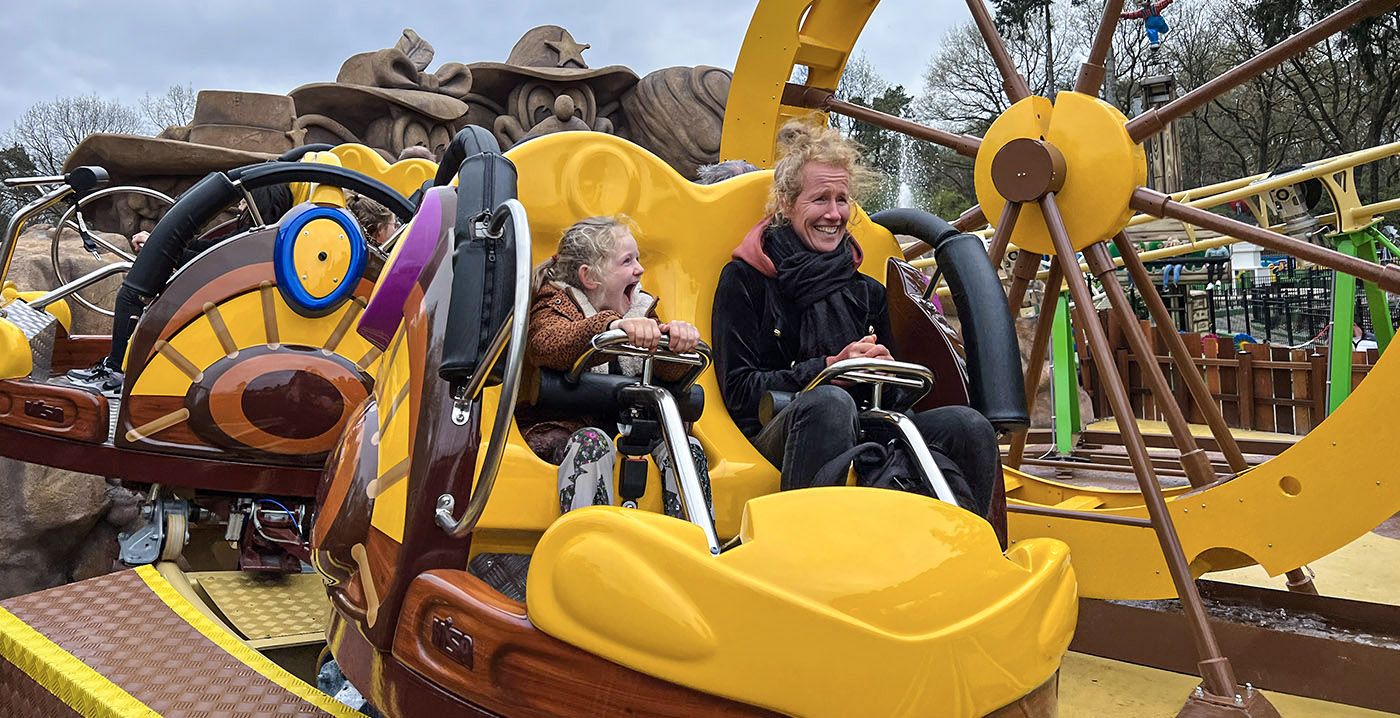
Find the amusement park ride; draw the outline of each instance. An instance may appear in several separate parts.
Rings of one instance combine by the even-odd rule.
[[[1035,382],[1024,382],[1010,314],[1048,256],[1048,288],[1027,371],[1037,378],[1048,350],[1054,301],[1065,284],[1096,364],[1113,365],[1079,262],[1100,279],[1138,357],[1152,354],[1116,280],[1111,240],[1160,327],[1172,323],[1124,229],[1138,212],[1216,230],[1400,292],[1400,270],[1200,210],[1149,188],[1143,142],[1177,118],[1396,0],[1360,0],[1203,86],[1129,120],[1097,97],[1120,0],[1111,0],[1075,87],[1051,99],[1033,96],[1014,68],[981,0],[968,1],[1014,104],[979,138],[935,130],[836,101],[832,89],[875,3],[763,0],[756,10],[737,64],[725,118],[722,155],[772,167],[776,127],[813,111],[839,112],[952,148],[974,159],[978,206],[951,223],[909,210],[851,217],[870,272],[885,280],[909,364],[838,365],[822,378],[920,387],[928,404],[968,403],[1013,437],[1000,527],[928,496],[855,487],[778,492],[779,477],[725,413],[704,344],[693,355],[659,351],[647,360],[683,362],[694,369],[674,385],[583,373],[522,375],[529,268],[579,216],[629,214],[662,305],[708,334],[715,283],[731,247],[762,213],[772,176],[760,171],[711,186],[692,185],[647,151],[606,133],[571,132],[542,136],[502,154],[488,131],[464,128],[438,166],[419,159],[390,164],[353,144],[209,175],[177,200],[130,265],[109,265],[150,302],[130,340],[119,399],[93,393],[57,378],[107,353],[112,339],[67,335],[65,301],[95,279],[82,277],[46,293],[6,290],[0,310],[0,456],[123,479],[151,495],[147,528],[123,539],[123,558],[135,566],[179,557],[192,522],[221,525],[244,570],[293,575],[314,564],[329,596],[328,654],[375,708],[391,716],[1055,716],[1059,673],[1083,599],[1179,599],[1201,680],[1181,716],[1278,715],[1222,647],[1195,580],[1207,572],[1258,564],[1274,575],[1296,570],[1352,542],[1400,509],[1399,446],[1374,442],[1367,429],[1400,390],[1400,369],[1389,356],[1325,422],[1277,458],[1250,468],[1217,409],[1205,416],[1230,471],[1219,476],[1173,402],[1161,402],[1190,487],[1163,490],[1120,380],[1103,377],[1140,491],[1102,491],[1018,472]],[[0,696],[9,714],[89,716],[318,713],[357,715],[248,648],[168,564],[148,565],[0,603]],[[533,455],[512,421],[518,397],[538,406],[606,408],[638,435],[682,446],[684,421],[709,454],[714,512],[661,513],[659,477],[652,465],[632,507],[593,507],[559,515],[554,468]],[[300,203],[284,216],[217,244],[177,271],[178,249],[255,187],[289,183]],[[965,357],[959,357],[904,259],[930,250],[960,314]],[[55,187],[13,219],[0,248],[0,284],[24,221],[68,194],[96,190],[105,173],[84,167],[65,176],[11,181]],[[368,244],[344,206],[344,188],[385,203],[406,224],[382,250]],[[1217,407],[1173,330],[1163,334],[1200,406]],[[1384,208],[1335,199],[1342,231],[1364,228]],[[693,464],[677,471],[685,507],[704,505]],[[1007,291],[994,270],[1010,245],[1020,249]],[[1324,171],[1353,200],[1349,164]],[[1158,395],[1172,391],[1156,362],[1143,363]],[[599,335],[594,352],[629,352],[614,336]],[[992,219],[991,250],[971,234]],[[787,82],[798,64],[808,69],[805,86]],[[891,229],[920,241],[901,250]]]

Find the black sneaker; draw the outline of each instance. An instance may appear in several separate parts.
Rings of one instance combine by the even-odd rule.
[[[124,380],[123,373],[108,366],[105,360],[101,360],[91,368],[71,370],[66,373],[66,379],[72,384],[96,390],[104,395],[111,397],[120,396]]]

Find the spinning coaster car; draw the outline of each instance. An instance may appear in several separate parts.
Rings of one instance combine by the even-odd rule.
[[[1076,621],[1075,581],[1064,545],[1052,540],[1026,539],[1004,554],[989,523],[949,503],[910,493],[849,486],[778,493],[779,476],[742,435],[721,406],[703,345],[693,356],[658,351],[649,361],[682,361],[697,368],[675,385],[581,372],[522,377],[530,266],[552,252],[548,241],[581,216],[624,213],[636,220],[643,264],[664,316],[691,320],[708,336],[715,282],[734,242],[760,217],[772,175],[758,172],[706,188],[688,183],[652,155],[624,140],[600,133],[561,133],[534,139],[501,156],[488,132],[469,127],[456,137],[442,166],[456,172],[455,186],[432,187],[388,260],[356,330],[384,352],[371,395],[352,416],[323,480],[311,552],[335,609],[326,635],[340,668],[377,708],[393,716],[1055,715],[1056,673]],[[935,387],[929,402],[969,401],[1003,429],[1025,424],[1019,365],[1005,300],[980,243],[928,216],[904,214],[885,218],[931,241],[950,280],[967,337],[966,385],[945,337],[895,272],[890,291],[899,315],[901,357],[929,356],[933,369],[897,363],[843,367],[874,381]],[[517,395],[538,406],[583,407],[668,443],[676,460],[687,521],[660,513],[660,480],[652,466],[640,496],[625,473],[618,493],[640,507],[598,506],[560,514],[555,467],[535,457],[512,423]],[[889,231],[859,212],[850,222],[870,269],[898,250]],[[709,518],[680,425],[688,419],[709,456],[715,520]],[[594,338],[594,351],[632,351],[613,333]],[[924,473],[930,494],[942,496],[935,473]]]
[[[242,568],[298,572],[306,555],[304,539],[294,528],[306,515],[319,473],[347,420],[368,393],[378,366],[378,351],[351,331],[382,266],[344,205],[343,186],[376,199],[407,221],[414,207],[405,197],[433,175],[433,164],[420,160],[389,166],[367,148],[349,145],[321,152],[293,151],[279,161],[211,174],[186,192],[161,220],[134,261],[111,264],[48,293],[21,293],[7,287],[0,313],[0,453],[10,458],[142,483],[207,492],[198,501],[169,497],[151,502],[147,526],[122,538],[122,560],[135,565],[180,555],[189,521],[227,515],[227,538],[243,547]],[[111,336],[69,337],[65,300],[98,279],[127,270],[123,290],[152,299],[131,335],[119,396],[107,396],[64,380],[65,370],[88,367],[111,350]],[[66,176],[7,180],[10,185],[55,185],[11,221],[0,255],[5,269],[24,221],[62,200],[81,202],[107,179],[101,168],[82,168]],[[201,229],[241,198],[247,198],[257,226],[213,246],[177,269],[183,250]],[[287,182],[302,202],[283,217],[259,217],[249,190]],[[233,230],[228,222],[210,232]]]

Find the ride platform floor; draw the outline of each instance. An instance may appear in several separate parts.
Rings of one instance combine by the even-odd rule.
[[[0,716],[86,716],[187,718],[225,716],[333,716],[349,718],[360,715],[298,679],[232,635],[185,599],[153,566],[130,569],[0,602]]]

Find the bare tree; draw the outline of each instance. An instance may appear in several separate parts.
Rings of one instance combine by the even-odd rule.
[[[146,93],[140,102],[141,110],[145,118],[157,133],[171,126],[188,125],[193,119],[197,95],[191,85],[171,85],[163,96],[153,97],[150,93]]]
[[[90,134],[102,132],[137,134],[145,129],[143,120],[135,110],[115,100],[109,100],[93,95],[62,97],[32,105],[18,119],[2,144],[21,146],[38,171],[44,174],[59,174],[67,157],[80,142]]]

